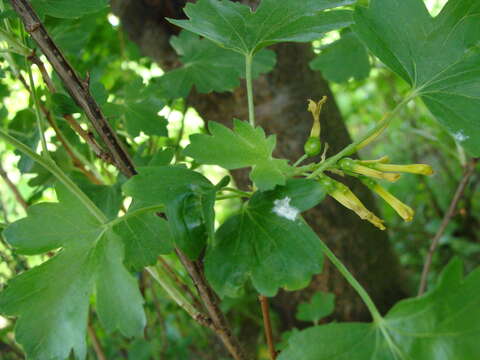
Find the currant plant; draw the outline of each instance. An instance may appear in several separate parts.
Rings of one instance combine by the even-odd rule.
[[[422,359],[477,359],[479,355],[480,313],[480,269],[464,277],[462,263],[455,259],[445,268],[436,285],[424,296],[399,302],[383,317],[367,292],[301,216],[303,212],[320,205],[327,195],[383,231],[389,225],[367,208],[341,179],[352,176],[389,204],[405,222],[413,220],[414,210],[385,189],[380,182],[399,182],[404,173],[432,175],[434,170],[427,164],[391,164],[388,155],[374,160],[358,160],[354,154],[380,137],[410,102],[419,97],[471,156],[480,156],[480,124],[476,118],[480,102],[480,2],[473,0],[449,0],[439,15],[432,18],[422,0],[371,0],[367,8],[348,0],[262,0],[255,11],[245,5],[225,0],[200,0],[185,7],[186,20],[168,20],[184,30],[170,40],[183,65],[145,86],[141,80],[126,85],[113,97],[93,78],[81,79],[43,25],[49,18],[75,19],[107,7],[106,0],[74,2],[54,0],[31,1],[11,0],[12,12],[2,5],[0,39],[6,44],[4,57],[13,75],[23,80],[22,69],[29,75],[24,84],[30,95],[34,112],[23,116],[34,118],[35,136],[24,141],[16,135],[16,127],[0,128],[0,139],[51,175],[57,201],[32,205],[25,217],[4,227],[3,236],[18,255],[47,255],[50,259],[12,279],[0,294],[0,313],[16,319],[15,337],[29,359],[85,359],[89,313],[94,310],[106,331],[118,331],[127,337],[142,336],[146,322],[142,294],[135,278],[144,270],[195,320],[216,332],[233,359],[249,358],[227,325],[217,303],[217,297],[241,297],[251,288],[264,300],[283,289],[293,291],[307,287],[313,276],[322,272],[323,256],[327,257],[359,295],[371,314],[372,323],[334,323],[318,326],[319,320],[333,312],[333,296],[320,294],[299,310],[298,318],[316,325],[291,335],[279,355],[269,342],[271,359]],[[277,139],[256,125],[253,79],[275,67],[275,54],[266,47],[283,42],[310,42],[333,30],[342,30],[341,43],[329,47],[333,53],[353,44],[363,57],[363,71],[347,76],[364,76],[367,48],[412,88],[402,101],[357,140],[334,155],[320,140],[322,108],[329,99],[305,99],[306,111],[312,112],[313,124],[301,158],[294,162],[273,157]],[[246,81],[249,119],[233,119],[232,128],[210,121],[207,133],[194,133],[185,149],[159,149],[157,141],[147,150],[138,146],[135,154],[128,154],[121,140],[140,136],[167,137],[167,120],[156,115],[166,104],[173,108],[175,99],[187,96],[193,88],[202,93],[235,89],[243,77]],[[158,263],[160,256],[176,253],[197,288],[203,307],[197,306],[193,297],[167,279],[169,275]],[[248,169],[252,186],[247,192],[229,187],[229,176],[215,183],[198,170],[198,165],[217,165],[226,170]],[[55,132],[81,178],[67,174],[59,162],[60,150],[50,151],[47,127]],[[232,198],[242,200],[241,209],[216,228],[215,203]],[[37,87],[31,66],[38,67],[48,89]],[[98,173],[98,167],[105,163],[119,171],[118,177]],[[50,78],[38,55],[41,50],[57,75]],[[64,119],[71,127],[60,128],[55,118]],[[315,60],[310,66],[322,68],[322,60]],[[84,129],[87,124],[97,131],[96,136]],[[314,302],[326,307],[316,312]],[[84,117],[73,116],[83,111]]]

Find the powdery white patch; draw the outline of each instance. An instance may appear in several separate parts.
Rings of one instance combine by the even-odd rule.
[[[469,136],[465,135],[463,131],[459,131],[453,135],[456,141],[461,142],[463,142],[469,139]]]
[[[296,208],[290,205],[291,199],[292,198],[286,197],[284,199],[276,200],[274,202],[274,207],[272,211],[279,216],[287,219],[293,221],[295,221],[297,217],[300,212],[299,209]]]

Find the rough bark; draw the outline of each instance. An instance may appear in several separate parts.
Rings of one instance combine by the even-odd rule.
[[[277,134],[277,156],[295,160],[302,154],[303,145],[309,133],[312,121],[306,110],[307,99],[319,99],[326,94],[330,99],[322,115],[322,125],[323,141],[330,145],[330,156],[352,141],[328,85],[320,75],[309,70],[308,63],[313,54],[308,44],[282,44],[275,47],[278,57],[278,64],[274,72],[255,80],[255,95],[257,122],[270,134]],[[381,311],[385,311],[396,301],[405,295],[399,263],[389,244],[387,234],[378,230],[329,198],[305,216],[313,228],[329,245],[371,294]],[[139,45],[143,53],[153,58],[166,70],[176,66],[177,61],[174,53],[168,44],[168,37],[179,31],[164,21],[164,16],[182,18],[181,8],[186,0],[161,1],[157,0],[114,0],[112,4],[115,11],[122,20],[123,27],[133,41]],[[295,309],[299,302],[309,299],[313,293],[319,290],[334,292],[337,296],[335,320],[366,320],[368,316],[366,309],[357,295],[330,264],[326,262],[324,272],[316,278],[307,289],[295,293],[281,292],[272,303],[281,316],[283,329],[299,324],[294,319]],[[232,93],[213,94],[205,95],[194,92],[188,100],[205,120],[213,120],[229,125],[233,117],[247,119],[247,105],[244,87]],[[357,182],[346,182],[370,209],[376,210],[373,196]],[[239,187],[245,187],[248,183],[245,171],[234,172],[234,177]]]

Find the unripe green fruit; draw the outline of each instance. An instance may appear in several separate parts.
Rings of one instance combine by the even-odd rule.
[[[310,137],[305,144],[304,147],[305,154],[311,157],[315,156],[320,154],[322,146],[322,145],[319,139],[315,137]]]

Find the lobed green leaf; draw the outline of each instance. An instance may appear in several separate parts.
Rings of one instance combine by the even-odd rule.
[[[174,24],[211,40],[223,47],[245,55],[254,54],[264,47],[281,42],[308,42],[319,38],[326,32],[350,25],[352,21],[350,12],[341,10],[323,11],[345,5],[352,4],[354,0],[281,0],[262,0],[257,10],[253,11],[246,5],[224,0],[199,0],[195,4],[189,3],[184,10],[189,19],[185,20],[168,19]]]
[[[480,3],[475,0],[449,0],[437,17],[432,18],[422,0],[371,0],[369,8],[358,7],[355,13],[355,22],[354,29],[374,54],[380,58],[383,62],[412,86],[414,90],[423,100],[437,120],[447,128],[456,140],[460,143],[474,156],[480,156],[480,124],[477,113],[480,105],[480,69],[478,65],[480,61]]]
[[[190,137],[190,143],[184,151],[184,154],[191,157],[198,162],[202,164],[218,165],[228,170],[249,167],[253,168],[250,174],[250,178],[260,190],[271,190],[277,185],[284,185],[288,176],[292,173],[292,169],[288,164],[287,160],[273,158],[272,154],[276,144],[275,136],[266,137],[265,133],[261,127],[254,128],[248,123],[235,119],[233,131],[218,123],[213,122],[209,122],[208,127],[211,135],[199,134],[195,134]]]
[[[220,295],[234,297],[239,295],[246,281],[250,279],[259,293],[268,296],[274,296],[280,287],[292,290],[300,289],[308,284],[312,275],[320,272],[322,267],[322,256],[319,239],[301,217],[300,213],[314,206],[324,199],[325,191],[318,182],[302,179],[293,179],[269,192],[257,192],[240,213],[226,221],[217,231],[215,242],[208,250],[205,260],[205,272],[208,280]]]
[[[476,360],[480,351],[478,338],[480,334],[480,325],[478,321],[480,314],[480,295],[478,291],[480,284],[480,269],[477,269],[463,279],[462,263],[458,260],[453,260],[444,271],[436,288],[424,296],[399,302],[386,316],[382,324],[352,323],[329,324],[310,328],[293,335],[289,340],[289,347],[279,356],[279,360],[287,360],[300,358],[306,360],[346,359],[367,360],[403,359],[408,360],[447,360],[451,359]],[[387,340],[379,326],[383,326],[390,339]]]
[[[138,174],[128,181],[123,187],[126,194],[132,196],[135,201],[139,201],[144,206],[164,205],[166,214],[168,218],[172,235],[177,246],[181,249],[191,258],[197,258],[205,246],[208,238],[213,238],[215,213],[214,206],[217,188],[202,175],[198,173],[179,166],[158,166],[156,167],[146,167],[138,169]]]
[[[242,55],[220,47],[208,40],[201,40],[199,36],[187,31],[182,31],[177,37],[173,36],[170,41],[172,46],[180,57],[183,66],[168,72],[160,78],[159,85],[162,91],[170,98],[187,97],[193,87],[200,93],[208,93],[213,91],[220,92],[231,91],[240,85],[239,79],[245,76],[245,59]],[[274,52],[269,50],[263,50],[255,58],[253,64],[253,78],[257,77],[261,74],[270,72],[276,64],[276,56]]]

